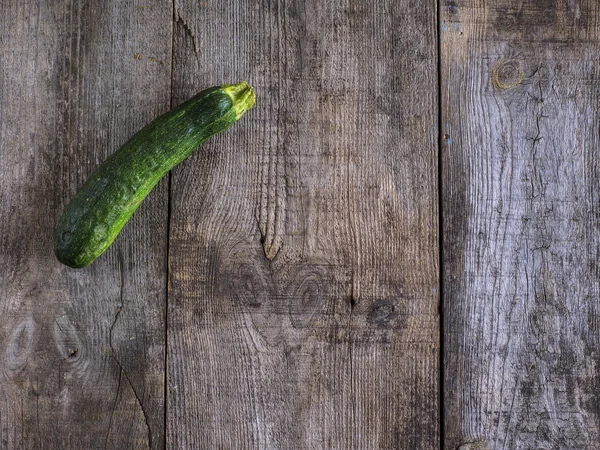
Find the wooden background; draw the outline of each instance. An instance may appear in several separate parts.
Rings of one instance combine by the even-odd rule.
[[[461,449],[595,449],[600,441],[600,159],[599,155],[600,9],[595,0],[456,0],[415,2],[408,0],[260,0],[248,1],[136,0],[130,1],[2,0],[0,10],[0,449]],[[78,271],[60,265],[53,256],[52,233],[65,205],[94,168],[144,124],[207,86],[248,80],[257,92],[257,106],[228,132],[209,141],[164,179],[145,201],[110,249],[91,266]]]

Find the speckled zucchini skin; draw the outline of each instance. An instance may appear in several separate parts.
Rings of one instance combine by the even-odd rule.
[[[203,141],[233,125],[254,103],[254,93],[248,84],[244,82],[238,84],[209,88],[153,121],[138,132],[103,163],[88,179],[65,209],[55,232],[54,246],[57,259],[68,267],[79,268],[89,265],[109,247],[133,213],[152,189],[170,170],[193,152]]]

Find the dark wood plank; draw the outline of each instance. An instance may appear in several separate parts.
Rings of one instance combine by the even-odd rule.
[[[599,10],[597,1],[530,1],[500,0],[493,3],[471,0],[445,3],[441,12],[443,175],[444,198],[445,410],[446,449],[471,442],[490,449],[596,449],[600,440],[600,341],[598,291],[599,218],[598,95]]]
[[[167,443],[170,448],[353,449],[433,449],[439,447],[438,412],[438,291],[436,11],[434,1],[416,5],[406,0],[353,2],[282,1],[226,2],[177,1],[174,47],[174,99],[176,104],[204,87],[246,79],[256,88],[257,106],[231,130],[207,143],[173,172],[170,254],[170,286],[168,322],[168,406]]]
[[[168,186],[163,182],[140,209],[112,248],[89,268],[75,271],[59,264],[53,253],[53,231],[63,208],[87,176],[104,158],[151,118],[169,108],[172,7],[170,1],[91,2],[11,0],[0,4],[0,222],[0,447],[10,449],[50,448],[54,449],[137,448],[161,448],[164,444],[164,378],[167,216]]]

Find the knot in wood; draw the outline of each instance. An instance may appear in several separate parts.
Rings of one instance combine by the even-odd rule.
[[[496,30],[506,32],[515,30],[518,26],[517,16],[513,13],[508,12],[504,10],[501,10],[498,15],[495,22],[495,26]]]
[[[505,60],[501,60],[493,65],[491,75],[493,86],[499,90],[505,90],[513,87],[521,83],[524,78],[524,73],[522,70],[520,61],[515,59],[509,59]]]
[[[457,450],[491,450],[491,448],[489,444],[485,441],[478,441],[476,442],[466,443],[459,446]]]

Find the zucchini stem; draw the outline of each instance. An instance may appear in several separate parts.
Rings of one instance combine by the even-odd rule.
[[[232,106],[236,115],[236,120],[238,120],[245,112],[253,107],[255,103],[255,95],[252,89],[247,82],[244,81],[237,84],[229,84],[221,86],[221,89],[232,99]]]

